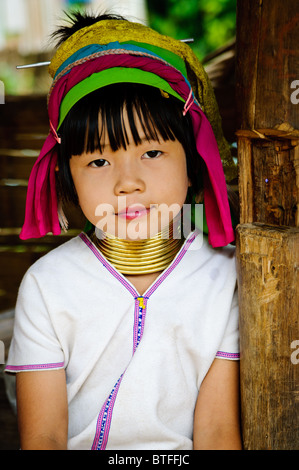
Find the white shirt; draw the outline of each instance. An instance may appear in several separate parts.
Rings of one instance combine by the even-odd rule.
[[[139,295],[134,286],[111,265],[84,233],[50,252],[29,268],[21,284],[17,303],[14,330],[6,371],[12,372],[66,368],[69,415],[68,449],[105,449],[109,450],[150,449],[178,450],[192,449],[193,415],[199,388],[215,357],[234,359],[239,358],[238,317],[234,248],[230,246],[218,249],[211,248],[199,232],[192,232],[171,264],[155,281],[143,296]]]

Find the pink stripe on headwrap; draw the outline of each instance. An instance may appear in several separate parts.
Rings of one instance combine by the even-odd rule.
[[[192,118],[197,149],[206,164],[206,172],[204,176],[204,193],[207,221],[209,232],[209,242],[213,247],[224,246],[231,242],[234,238],[227,195],[226,183],[221,160],[216,140],[211,125],[196,102],[190,101],[190,89],[181,73],[172,67],[161,62],[157,59],[119,54],[121,55],[106,56],[86,62],[84,64],[73,67],[70,72],[59,79],[55,85],[49,98],[48,110],[51,123],[57,129],[59,118],[59,108],[62,99],[72,87],[94,73],[112,67],[136,67],[153,73],[167,80],[170,85],[184,100],[188,102],[187,106]],[[34,166],[29,180],[25,219],[20,238],[24,239],[41,237],[50,232],[56,235],[60,233],[57,209],[57,200],[55,184],[55,167],[57,159],[55,134],[52,130],[53,134],[49,135]]]
[[[187,116],[186,115],[193,104],[194,102],[193,93],[192,89],[191,89],[188,97],[185,103],[183,112],[183,116]]]
[[[55,139],[58,144],[61,144],[61,139],[58,135],[50,119],[50,129]]]

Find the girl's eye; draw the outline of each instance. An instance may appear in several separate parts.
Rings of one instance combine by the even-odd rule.
[[[161,151],[154,150],[150,151],[149,151],[142,155],[146,158],[156,158],[162,154],[162,152]]]
[[[105,160],[103,159],[99,159],[95,160],[91,162],[90,162],[88,166],[93,167],[91,168],[96,168],[105,166],[107,166],[105,165],[109,163]]]

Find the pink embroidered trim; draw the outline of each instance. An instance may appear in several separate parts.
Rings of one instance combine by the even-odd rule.
[[[98,259],[104,266],[120,283],[124,285],[124,286],[134,297],[138,296],[138,294],[132,286],[126,281],[124,277],[115,270],[101,254],[99,251],[93,244],[85,233],[82,232],[79,236],[81,239],[88,247]]]
[[[39,370],[49,369],[62,368],[64,367],[64,362],[60,362],[58,363],[36,364],[22,365],[17,366],[11,365],[7,365],[5,368],[6,371],[16,372],[19,371]]]
[[[222,351],[218,351],[216,354],[216,357],[221,358],[235,359],[239,359],[240,357],[240,353],[231,353]]]

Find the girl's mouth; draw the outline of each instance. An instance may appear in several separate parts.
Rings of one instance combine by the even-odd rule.
[[[118,216],[126,219],[127,220],[131,220],[142,217],[150,213],[150,208],[147,208],[143,206],[129,206],[129,207],[125,209],[125,211],[120,212],[119,211]]]

